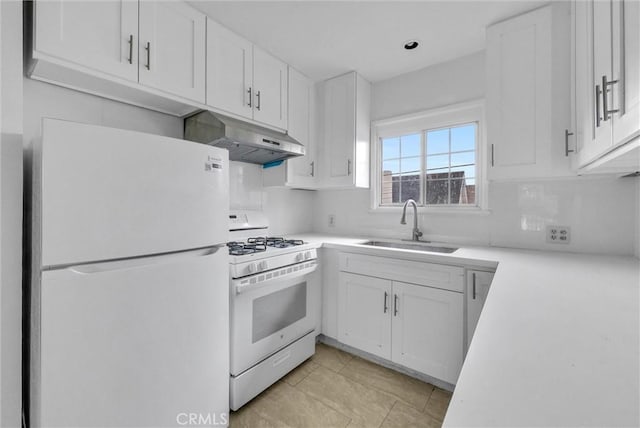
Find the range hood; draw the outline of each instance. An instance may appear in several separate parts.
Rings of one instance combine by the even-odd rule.
[[[185,119],[184,130],[184,139],[227,149],[229,150],[229,160],[259,164],[263,165],[297,156],[301,156],[305,154],[304,146],[287,135],[273,130],[207,111],[203,111]]]

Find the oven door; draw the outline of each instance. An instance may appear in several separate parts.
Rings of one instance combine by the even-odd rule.
[[[236,376],[314,329],[314,316],[311,301],[313,294],[310,288],[314,282],[309,280],[309,275],[317,268],[316,260],[307,262],[231,281],[231,375]]]

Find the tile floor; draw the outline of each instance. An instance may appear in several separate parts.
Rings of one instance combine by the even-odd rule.
[[[230,427],[264,428],[275,427],[440,427],[451,397],[450,393],[426,383],[372,363],[324,344],[317,344],[315,355],[239,410],[231,413]]]

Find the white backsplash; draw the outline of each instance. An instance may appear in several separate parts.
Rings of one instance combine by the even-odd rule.
[[[435,241],[546,250],[630,255],[637,251],[638,239],[638,178],[620,179],[609,177],[605,178],[580,178],[564,180],[555,180],[490,183],[489,188],[489,212],[482,214],[467,214],[437,213],[419,214],[419,225],[424,234],[423,239]],[[407,225],[400,225],[400,209],[395,213],[382,213],[370,210],[369,189],[320,191],[316,194],[314,230],[323,233],[409,239],[411,235],[412,213],[408,217]],[[546,239],[546,225],[570,226],[571,230],[571,242],[567,244],[547,244]],[[329,226],[329,215],[335,215],[335,226]]]
[[[231,161],[230,166],[230,209],[242,209],[263,210],[269,219],[271,235],[290,235],[303,232],[309,232],[313,227],[313,199],[316,192],[281,188],[263,188],[262,175],[262,166],[253,164]]]

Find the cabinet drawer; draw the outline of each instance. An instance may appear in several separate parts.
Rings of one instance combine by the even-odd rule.
[[[340,271],[348,272],[392,280],[438,288],[458,292],[463,292],[464,286],[464,268],[390,258],[349,253],[340,253]]]

